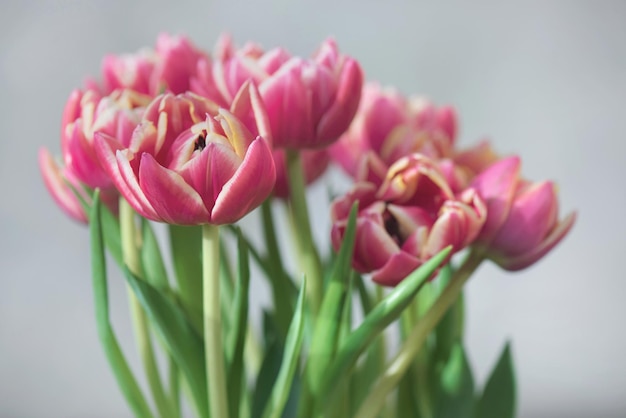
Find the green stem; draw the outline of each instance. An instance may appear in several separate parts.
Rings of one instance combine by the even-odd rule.
[[[267,246],[267,253],[269,261],[269,266],[271,270],[269,280],[271,285],[272,295],[274,301],[273,305],[276,311],[277,322],[283,338],[285,338],[293,315],[293,309],[292,298],[289,294],[291,284],[283,268],[280,251],[276,237],[275,227],[273,217],[270,198],[262,204],[261,209],[265,242]]]
[[[482,257],[474,253],[470,253],[464,263],[457,271],[446,288],[426,313],[415,325],[395,357],[391,362],[384,373],[370,390],[369,395],[356,414],[354,418],[375,418],[384,406],[388,395],[396,386],[419,352],[428,336],[451,306],[457,299],[462,290],[463,286],[482,261]]]
[[[287,167],[290,190],[290,196],[289,201],[293,219],[294,225],[297,229],[294,234],[297,241],[297,248],[300,254],[299,258],[302,264],[301,267],[307,278],[308,295],[311,309],[315,316],[320,307],[322,298],[323,280],[322,267],[317,249],[313,241],[306,199],[306,186],[299,152],[294,150],[287,150],[286,155]]]
[[[167,399],[161,380],[150,336],[148,319],[140,303],[131,288],[127,286],[130,309],[134,327],[137,345],[150,389],[160,416],[166,418],[171,416],[171,406]],[[120,230],[123,260],[125,264],[133,274],[139,277],[144,276],[137,244],[137,230],[135,222],[135,214],[133,208],[121,197],[119,206],[120,216]]]
[[[219,249],[220,245],[219,238],[219,227],[208,224],[202,227],[203,314],[205,345],[206,371],[207,377],[209,406],[212,418],[229,418],[228,403],[226,393],[226,385],[221,316],[220,297],[220,279],[219,275],[220,263]]]
[[[181,407],[180,398],[180,381],[179,368],[171,356],[169,359],[169,382],[170,398],[170,402],[172,409],[173,414],[173,418],[179,418],[181,415],[180,405]]]

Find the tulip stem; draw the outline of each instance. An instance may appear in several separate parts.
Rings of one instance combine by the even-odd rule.
[[[313,241],[306,197],[306,187],[300,155],[299,151],[287,149],[286,153],[286,157],[290,194],[289,201],[295,228],[297,228],[295,236],[301,267],[307,278],[307,289],[309,293],[309,305],[315,315],[320,307],[322,298],[323,278],[321,262],[317,249]]]
[[[426,339],[448,310],[457,300],[466,282],[482,261],[483,257],[472,251],[457,271],[445,289],[424,315],[414,326],[395,357],[389,364],[384,372],[371,389],[368,395],[355,416],[357,418],[373,418],[377,416],[385,404],[387,396],[396,386],[412,363]]]
[[[269,280],[271,287],[277,322],[281,332],[283,341],[286,336],[293,314],[294,307],[289,293],[291,284],[286,274],[282,263],[280,250],[278,244],[271,206],[271,199],[266,199],[261,207],[261,211],[263,223],[263,228],[269,261],[268,266],[271,270]]]
[[[223,348],[220,297],[220,278],[219,274],[220,264],[220,250],[219,227],[207,224],[202,226],[203,315],[203,320],[205,344],[205,356],[209,406],[212,417],[229,418],[228,403],[226,393],[226,385],[224,352]]]
[[[129,284],[127,289],[131,314],[139,353],[144,367],[148,383],[157,408],[161,417],[167,417],[172,416],[172,406],[168,400],[161,380],[152,344],[148,321],[144,310]],[[120,230],[123,260],[128,269],[137,277],[142,278],[143,272],[137,240],[137,228],[135,222],[135,212],[125,199],[120,198],[119,210],[120,216]]]

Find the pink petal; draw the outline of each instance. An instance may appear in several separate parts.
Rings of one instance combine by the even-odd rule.
[[[310,110],[310,93],[306,91],[300,75],[302,60],[293,58],[276,73],[260,84],[259,89],[267,110],[275,147],[298,147],[314,138]]]
[[[372,276],[372,280],[377,283],[386,286],[395,286],[399,283],[423,263],[416,257],[403,251],[401,251],[391,256],[382,268],[375,271]]]
[[[209,214],[198,193],[183,179],[181,175],[160,165],[151,154],[144,153],[141,158],[139,174],[139,183],[147,198],[158,215],[157,220],[171,224],[188,225],[204,224],[209,222]]]
[[[318,124],[317,128],[318,146],[326,145],[336,140],[349,126],[356,113],[360,99],[363,82],[363,74],[359,65],[355,60],[347,59],[343,66],[339,80],[335,100],[333,104],[325,113]]]
[[[557,221],[558,203],[553,184],[549,182],[543,182],[532,185],[516,195],[508,216],[489,245],[495,252],[504,256],[514,256],[528,252],[541,243]]]
[[[64,156],[65,163],[69,170],[71,170],[81,182],[92,188],[105,188],[110,187],[111,181],[103,171],[98,161],[92,144],[85,137],[82,130],[82,124],[79,122],[75,123],[66,143],[67,147]]]
[[[38,156],[38,161],[40,170],[45,184],[49,192],[57,204],[67,215],[76,220],[83,223],[87,223],[87,218],[77,198],[74,194],[70,187],[66,184],[59,168],[46,148],[40,148]],[[76,185],[79,190],[80,186]]]
[[[241,163],[241,161],[229,146],[212,142],[207,144],[206,148],[185,164],[179,172],[183,178],[192,188],[198,192],[208,212],[211,212],[220,193],[225,184],[232,178]]]
[[[487,219],[479,237],[480,241],[486,243],[490,242],[508,217],[517,187],[519,177],[520,165],[520,157],[514,156],[499,161],[492,165],[474,179],[471,185],[478,193],[484,201],[487,207]]]
[[[225,184],[217,198],[211,214],[211,224],[225,224],[235,222],[262,203],[271,193],[275,183],[276,173],[271,151],[266,142],[259,136],[249,147],[241,164],[230,180]]]
[[[357,225],[353,261],[353,265],[358,271],[365,272],[369,272],[383,268],[393,255],[401,252],[400,248],[393,238],[389,235],[382,224],[371,219],[360,216],[357,220]]]
[[[536,246],[527,253],[511,257],[494,258],[494,261],[503,268],[510,271],[516,271],[526,268],[540,259],[559,243],[571,229],[576,219],[577,213],[570,213],[567,217],[557,224],[555,228],[551,232],[541,243],[540,245]]]
[[[129,157],[134,158],[133,154],[127,150],[113,138],[104,134],[96,133],[94,140],[95,149],[100,163],[117,189],[133,208],[146,217],[153,219],[157,218],[156,213],[139,187],[136,176],[130,164]]]

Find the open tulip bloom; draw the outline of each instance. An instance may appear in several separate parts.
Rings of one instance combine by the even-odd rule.
[[[89,224],[97,329],[114,377],[135,417],[181,418],[184,403],[200,418],[431,417],[513,418],[516,410],[516,391],[511,350],[508,342],[484,387],[475,386],[463,339],[463,287],[484,260],[511,271],[524,269],[541,259],[565,237],[575,223],[575,212],[560,219],[556,187],[552,181],[533,182],[522,177],[520,157],[500,157],[486,140],[468,149],[457,148],[458,124],[456,110],[370,82],[365,83],[358,61],[340,52],[334,40],[327,40],[308,58],[295,57],[280,47],[267,51],[252,42],[236,49],[229,36],[222,36],[213,52],[203,51],[186,38],[162,34],[153,49],[104,58],[101,77],[70,93],[61,121],[61,157],[58,161],[44,148],[39,153],[40,170],[50,194],[64,212],[77,221]],[[117,341],[109,316],[105,259],[107,252],[124,273],[146,386],[140,385]],[[306,186],[321,177],[332,163],[342,167],[354,184],[327,204],[331,253],[323,258],[312,232]],[[252,298],[259,280],[271,289],[271,304],[263,310]],[[291,240],[278,240],[283,227],[292,228]],[[155,228],[166,228],[169,244],[165,246]],[[167,376],[158,362],[159,350],[168,362]],[[249,318],[261,316],[263,325],[259,330]],[[249,214],[258,221],[236,225]],[[285,226],[276,211],[286,210]]]

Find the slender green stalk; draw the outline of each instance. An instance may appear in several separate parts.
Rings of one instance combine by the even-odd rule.
[[[138,349],[143,364],[150,389],[160,416],[166,418],[172,416],[172,408],[165,394],[152,345],[148,321],[145,312],[130,286],[127,287],[130,309],[133,322]],[[120,229],[123,261],[132,273],[139,277],[143,277],[140,255],[137,244],[137,230],[135,222],[135,214],[133,209],[124,199],[120,197]]]
[[[101,204],[99,198],[99,191],[95,190],[93,206],[90,210],[90,224],[92,267],[92,273],[97,329],[101,343],[114,375],[122,392],[134,414],[138,418],[152,418],[153,415],[131,370],[118,343],[109,319],[109,312],[107,278],[102,224],[101,219]],[[119,260],[121,261],[121,250]]]
[[[321,304],[323,287],[323,279],[322,268],[318,252],[313,240],[306,198],[306,186],[299,151],[287,150],[286,157],[290,191],[290,196],[289,201],[295,228],[297,228],[295,235],[300,262],[302,263],[301,267],[307,278],[309,293],[309,305],[313,313],[316,314]]]
[[[414,326],[411,332],[403,344],[398,353],[388,366],[385,372],[374,385],[354,418],[375,418],[385,405],[387,396],[396,386],[419,352],[427,337],[458,297],[465,283],[480,264],[483,258],[475,253],[470,253],[464,263],[457,271],[446,288],[427,312]]]
[[[261,206],[261,210],[265,240],[271,273],[269,279],[271,286],[272,294],[277,322],[283,337],[285,337],[293,315],[293,308],[292,299],[289,294],[289,287],[292,283],[285,283],[289,280],[285,272],[282,264],[281,255],[277,240],[271,205],[271,199],[267,199]]]
[[[226,392],[226,384],[222,330],[220,299],[219,256],[219,227],[208,224],[202,227],[203,310],[205,346],[206,372],[207,377],[209,406],[212,418],[229,418],[228,403]]]
[[[169,383],[170,401],[172,408],[173,418],[178,418],[181,416],[180,389],[180,378],[179,369],[176,363],[170,355],[169,362]]]

